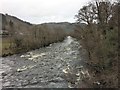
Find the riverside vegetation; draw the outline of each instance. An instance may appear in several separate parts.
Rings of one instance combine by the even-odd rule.
[[[80,27],[77,27],[73,34],[73,37],[77,37],[76,38],[81,40],[82,43],[84,48],[87,50],[89,58],[87,65],[90,69],[93,79],[86,81],[91,85],[89,86],[97,87],[110,88],[110,87],[114,88],[118,87],[119,83],[118,85],[118,30],[120,13],[119,9],[120,3],[119,1],[116,1],[112,2],[108,0],[98,0],[88,3],[88,5],[84,6],[81,8],[76,16],[78,23],[84,22],[87,24],[84,28],[79,26]]]

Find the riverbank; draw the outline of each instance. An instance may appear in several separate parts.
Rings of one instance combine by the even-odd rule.
[[[119,72],[118,71],[118,48],[117,35],[113,35],[116,34],[117,34],[117,29],[116,31],[114,30],[115,31],[110,31],[107,33],[111,35],[112,36],[107,36],[106,39],[102,39],[98,38],[100,36],[96,35],[94,38],[91,36],[96,34],[94,33],[98,33],[99,32],[88,33],[84,35],[84,38],[82,37],[83,35],[81,30],[81,33],[76,33],[72,36],[74,37],[81,41],[82,47],[86,49],[88,57],[88,62],[87,60],[86,65],[89,71],[91,76],[91,80],[87,80],[84,82],[87,82],[89,86],[91,86],[93,88],[118,88],[119,84],[117,83],[119,82],[118,79]]]
[[[36,45],[29,46],[31,45],[28,46],[27,44],[23,46],[17,47],[16,46],[16,42],[15,44],[14,39],[10,38],[11,37],[1,38],[0,45],[1,45],[0,50],[0,56],[3,57],[10,56],[16,54],[24,53],[32,50],[39,49],[39,48],[48,46],[53,43],[60,42],[62,42],[65,38],[65,36],[62,37],[57,40],[55,40],[45,43],[41,43],[43,42],[39,43],[38,41],[37,45],[38,44],[37,46],[34,42],[34,41],[28,44],[34,44]]]

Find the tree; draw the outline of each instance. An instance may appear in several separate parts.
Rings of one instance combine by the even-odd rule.
[[[82,6],[84,7],[80,9],[78,13],[79,14],[74,17],[76,17],[78,22],[80,23],[83,22],[88,24],[89,25],[95,22],[96,18],[97,18],[96,13],[96,7],[91,3],[87,6]]]
[[[117,86],[118,84],[118,71],[117,73],[118,67],[118,34],[119,16],[119,9],[120,1],[115,3],[116,2],[111,2],[107,0],[96,0],[88,5],[83,7],[79,11],[77,18],[78,23],[84,22],[88,24],[87,25],[83,30],[79,30],[81,31],[79,35],[83,36],[82,42],[83,46],[87,51],[89,55],[89,61],[86,63],[91,66],[92,70],[95,75],[95,80],[99,81],[100,83],[100,87],[119,87]],[[89,16],[92,15],[96,17],[94,18]],[[88,28],[88,26],[93,28]],[[92,33],[89,31],[92,30]],[[96,22],[96,23],[94,22],[95,20]],[[102,36],[103,38],[100,37]],[[99,79],[98,77],[99,75]],[[91,4],[93,5],[90,5]],[[77,33],[78,35],[78,32]],[[93,81],[94,83],[94,80]],[[104,84],[105,83],[107,84]]]
[[[113,6],[111,2],[109,0],[105,1],[107,0],[100,0],[102,1],[98,0],[96,1],[95,2],[96,7],[97,11],[97,13],[98,21],[97,19],[99,26],[99,27],[102,31],[102,34],[105,35],[106,35],[106,30],[108,29],[107,26],[108,28],[108,23],[112,16],[112,10]]]
[[[112,11],[113,5],[109,0],[105,1],[107,0],[95,0],[94,2],[90,3],[86,6],[84,6],[79,10],[78,15],[76,15],[77,20],[79,23],[84,22],[88,24],[90,26],[92,24],[98,24],[99,25],[99,29],[103,30],[102,31],[102,34],[105,35],[106,33],[106,32],[108,25],[109,20],[112,18]]]

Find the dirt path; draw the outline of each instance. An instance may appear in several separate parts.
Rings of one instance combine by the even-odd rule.
[[[1,70],[3,81],[2,79],[3,87],[29,87],[50,88],[67,88],[78,87],[78,84],[80,84],[80,82],[85,76],[86,74],[86,77],[89,77],[89,73],[87,71],[84,66],[85,56],[85,52],[82,48],[82,45],[80,48],[80,43],[75,39],[69,36],[63,41],[63,42],[51,44],[51,45],[45,48],[41,48],[30,52],[25,53],[22,55],[15,55],[4,58],[2,58],[2,66],[3,66]]]

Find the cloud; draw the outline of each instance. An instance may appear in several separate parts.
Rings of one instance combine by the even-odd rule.
[[[32,23],[36,23],[53,22],[61,22],[65,21],[72,22],[76,21],[74,19],[74,15],[77,13],[81,6],[82,6],[87,2],[91,0],[1,0],[1,4],[0,6],[3,8],[0,8],[0,12],[4,13],[8,13],[9,14],[14,15],[24,20],[28,21]]]

